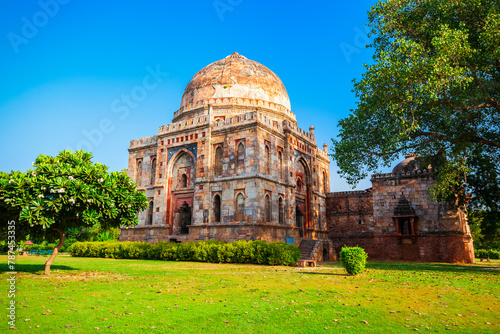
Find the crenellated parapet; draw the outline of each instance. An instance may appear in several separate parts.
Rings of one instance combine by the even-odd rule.
[[[256,122],[257,120],[257,112],[252,112],[248,113],[244,113],[236,115],[235,116],[224,119],[217,119],[212,122],[212,124],[213,130],[217,130],[228,127],[228,126],[239,125],[243,125],[241,124]]]
[[[298,136],[301,137],[306,140],[311,144],[314,145],[316,144],[316,140],[313,134],[306,131],[300,128],[295,124],[286,120],[284,121],[283,122],[283,129],[286,133],[287,131],[293,133]]]
[[[432,168],[428,168],[430,169],[423,169],[411,170],[394,173],[373,174],[371,177],[371,182],[372,182],[395,179],[411,178],[430,177],[431,177],[432,173]]]
[[[323,150],[319,149],[316,149],[316,155],[319,157],[323,158],[325,160],[329,161],[329,154]]]
[[[208,124],[208,119],[206,115],[203,115],[191,118],[181,121],[165,125],[159,127],[158,135],[164,135],[171,134],[175,132],[187,130],[206,125]]]
[[[282,122],[280,122],[275,119],[266,116],[261,113],[257,113],[257,116],[258,122],[264,125],[269,128],[279,132],[279,133],[283,133],[283,129]]]
[[[326,196],[329,197],[337,197],[356,196],[371,196],[371,191],[367,190],[355,190],[353,191],[347,191],[337,192],[327,193]]]
[[[210,105],[214,108],[235,107],[240,107],[260,109],[265,109],[282,115],[296,122],[296,118],[295,114],[282,105],[280,104],[258,99],[254,99],[230,97],[223,98],[212,98],[190,103],[182,107],[174,113],[174,121],[183,115],[199,109],[203,109]]]
[[[153,136],[151,136],[138,139],[134,140],[131,140],[130,143],[129,149],[135,149],[142,148],[154,145],[156,145],[157,141],[157,136],[155,135]]]

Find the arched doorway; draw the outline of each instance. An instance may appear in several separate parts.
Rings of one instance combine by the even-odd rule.
[[[272,209],[271,200],[269,195],[266,195],[265,198],[265,204],[264,202],[265,210],[265,222],[271,222],[272,220]]]
[[[308,229],[312,228],[311,201],[311,181],[310,170],[307,161],[303,157],[299,157],[295,162],[295,185],[296,221],[296,226],[299,227],[299,237],[308,237]]]
[[[154,205],[153,201],[150,201],[149,204],[148,208],[147,213],[145,224],[146,225],[152,225],[153,223],[153,209]]]
[[[301,208],[303,204],[301,203],[296,205],[296,226],[299,230],[299,236],[302,237],[304,236],[304,214],[302,208]]]
[[[215,222],[220,222],[221,220],[221,200],[219,195],[217,194],[216,194],[213,199],[213,206],[214,218]]]
[[[279,224],[283,225],[284,223],[284,209],[283,198],[281,197],[280,196],[278,201],[279,217]]]
[[[194,189],[196,166],[195,158],[190,151],[181,149],[177,154],[173,156],[169,163],[168,179],[167,182],[169,188],[167,202],[167,224],[170,225],[170,235],[185,234],[189,232],[188,226],[192,224],[193,212]]]
[[[239,193],[236,198],[235,200],[234,215],[234,220],[237,221],[244,221],[245,219],[244,211],[245,209],[245,198],[243,194]]]
[[[180,234],[188,234],[188,226],[191,225],[192,210],[188,203],[184,202],[180,208],[178,212],[179,213],[178,217],[179,221],[178,223],[179,229]]]

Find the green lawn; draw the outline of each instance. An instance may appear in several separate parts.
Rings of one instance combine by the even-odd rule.
[[[500,261],[470,265],[420,264],[397,262],[370,262],[366,271],[355,277],[347,276],[338,263],[324,263],[317,268],[277,267],[249,265],[81,258],[58,256],[52,268],[53,275],[50,279],[43,276],[43,264],[47,257],[18,256],[16,260],[17,270],[17,328],[16,333],[87,333],[97,332],[120,333],[205,332],[216,333],[327,333],[396,333],[425,332],[492,333],[500,333]],[[1,301],[3,311],[7,306],[7,273],[1,272]],[[7,332],[9,327],[6,317],[2,317],[0,332]],[[0,257],[6,268],[7,256]]]

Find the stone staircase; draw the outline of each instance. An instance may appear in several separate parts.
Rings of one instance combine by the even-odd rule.
[[[299,247],[301,254],[301,260],[316,260],[316,254],[320,240],[306,239],[302,239],[301,243]]]

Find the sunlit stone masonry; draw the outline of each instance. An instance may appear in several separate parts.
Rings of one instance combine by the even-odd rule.
[[[185,89],[179,110],[174,113],[173,124],[160,126],[157,135],[130,141],[128,173],[148,198],[148,209],[139,214],[140,225],[122,229],[120,241],[163,241],[178,242],[216,239],[225,241],[250,240],[283,241],[300,246],[303,257],[320,260],[334,260],[343,245],[359,245],[365,247],[371,258],[428,261],[469,262],[474,260],[472,243],[465,213],[454,207],[429,200],[427,191],[433,182],[431,168],[421,171],[407,159],[393,173],[372,176],[373,187],[366,191],[330,193],[328,145],[317,146],[312,125],[307,132],[299,128],[285,88],[280,79],[268,68],[237,53],[206,66],[193,77]]]
[[[130,141],[128,174],[149,199],[149,209],[139,214],[140,224],[134,228],[122,229],[120,240],[138,240],[152,242],[166,240],[179,242],[197,240],[217,239],[226,241],[247,240],[288,241],[300,245],[304,239],[319,260],[333,258],[333,248],[327,237],[326,222],[326,194],[329,190],[329,160],[326,144],[319,148],[316,144],[313,125],[306,131],[299,128],[285,88],[279,77],[266,67],[235,53],[202,69],[189,82],[182,97],[180,109],[174,113],[173,123],[161,126],[155,136]]]
[[[365,249],[371,259],[465,263],[474,262],[474,249],[466,212],[457,207],[452,203],[438,203],[429,198],[429,190],[434,183],[432,166],[422,167],[418,157],[409,154],[405,160],[399,163],[391,173],[371,175],[372,188],[362,191],[352,191],[331,193],[327,194],[327,215],[329,236],[337,252],[345,245],[352,246],[359,245]]]

